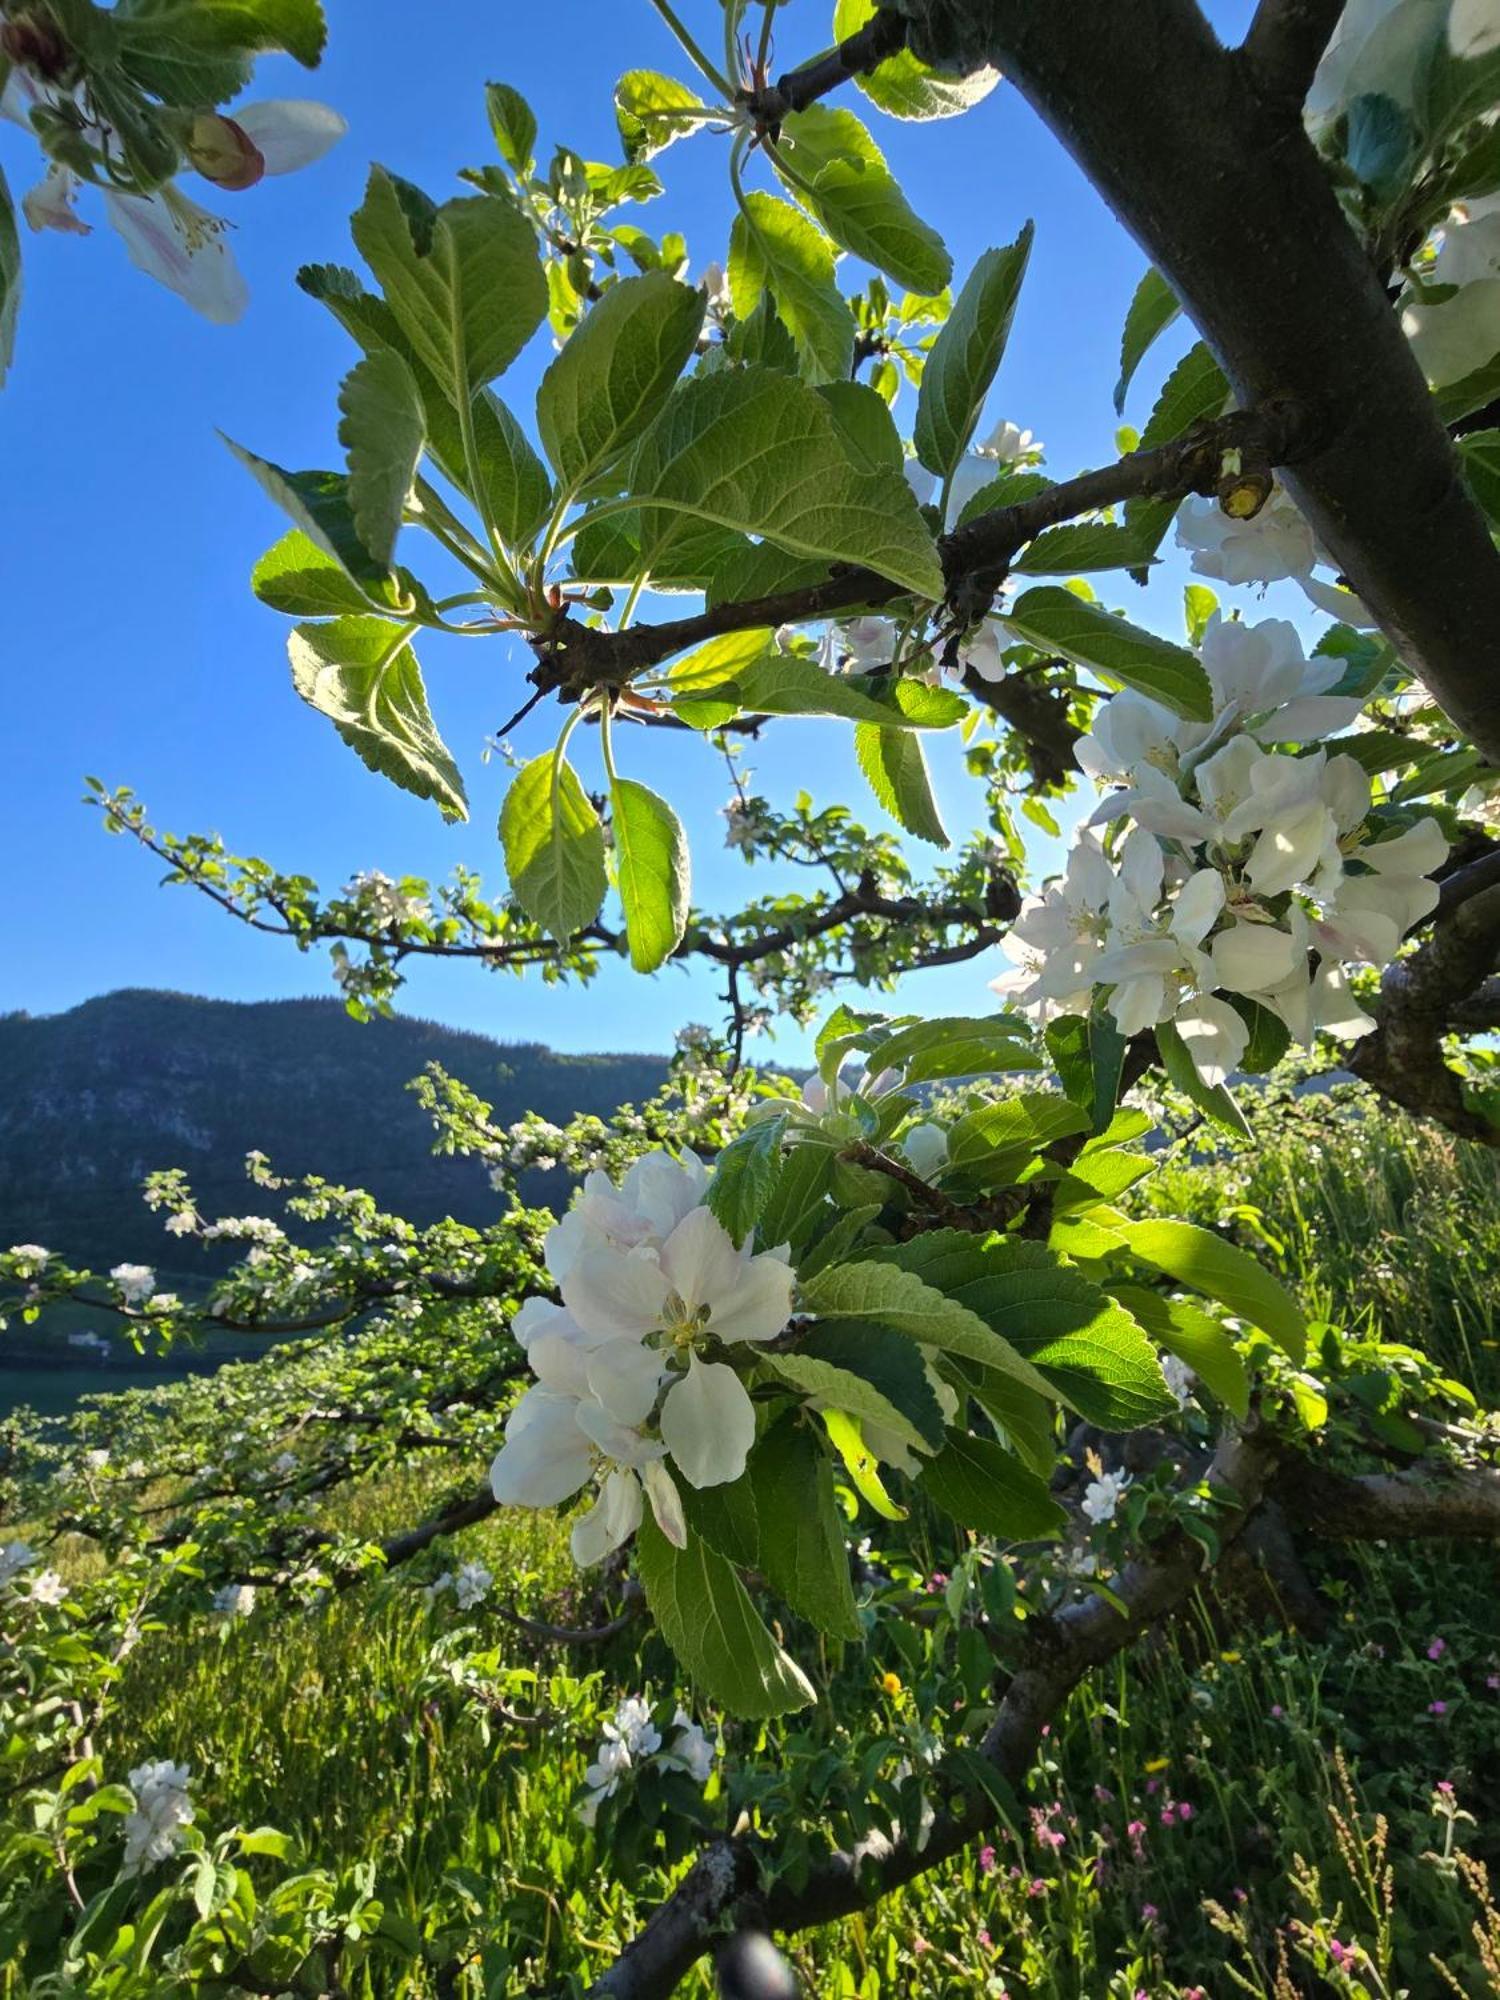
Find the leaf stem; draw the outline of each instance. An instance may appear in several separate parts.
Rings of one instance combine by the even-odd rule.
[[[652,5],[703,76],[732,104],[735,96],[734,87],[709,59],[667,0],[651,0]]]

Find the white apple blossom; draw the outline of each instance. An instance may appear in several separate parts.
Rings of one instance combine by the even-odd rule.
[[[1063,879],[1026,903],[1000,946],[1016,969],[990,982],[990,989],[1022,1009],[1044,1017],[1048,1008],[1063,1013],[1087,1004],[1108,927],[1105,914],[1116,879],[1095,836],[1084,832],[1070,854]]]
[[[67,1585],[59,1573],[49,1568],[42,1571],[30,1581],[28,1595],[33,1602],[55,1608],[63,1603],[67,1596]]]
[[[34,1244],[18,1244],[10,1247],[6,1254],[15,1261],[17,1277],[28,1280],[40,1276],[52,1254],[46,1247]]]
[[[1105,1524],[1113,1520],[1120,1504],[1131,1483],[1130,1474],[1120,1471],[1102,1473],[1086,1486],[1081,1503],[1082,1510],[1087,1519],[1096,1526]]]
[[[215,1614],[227,1620],[249,1618],[255,1607],[257,1594],[254,1585],[229,1583],[221,1587],[213,1594],[212,1609]]]
[[[155,1289],[155,1274],[150,1267],[137,1264],[123,1263],[111,1268],[110,1274],[126,1304],[138,1304],[147,1298]]]
[[[597,1488],[593,1505],[573,1526],[573,1554],[581,1566],[596,1563],[637,1529],[646,1498],[664,1535],[678,1547],[686,1543],[686,1520],[666,1458],[696,1488],[738,1479],[755,1436],[753,1405],[733,1366],[699,1349],[774,1339],[790,1317],[793,1278],[785,1257],[739,1248],[702,1201],[707,1177],[698,1159],[656,1153],[635,1162],[618,1188],[602,1173],[591,1174],[568,1216],[550,1232],[543,1250],[563,1303],[531,1298],[519,1310],[512,1327],[537,1380],[512,1411],[490,1477],[500,1502],[543,1508],[567,1500],[592,1480]]]
[[[1465,60],[1476,60],[1500,47],[1500,10],[1495,9],[1494,0],[1452,0],[1448,24],[1449,46],[1454,54]]]
[[[681,1770],[700,1784],[705,1783],[711,1774],[715,1760],[715,1750],[705,1731],[678,1705],[672,1720],[673,1735],[658,1755],[657,1762],[665,1768]]]
[[[1189,1366],[1175,1355],[1167,1354],[1161,1357],[1161,1368],[1168,1387],[1181,1409],[1185,1408],[1193,1400],[1197,1378]]]
[[[125,1845],[121,1876],[130,1878],[175,1854],[183,1844],[183,1829],[194,1821],[195,1812],[188,1792],[193,1778],[189,1766],[165,1760],[143,1763],[130,1771],[128,1781],[135,1803],[124,1824]]]
[[[1318,556],[1312,530],[1279,482],[1259,510],[1248,519],[1229,514],[1214,497],[1190,496],[1183,502],[1176,519],[1176,543],[1191,553],[1191,567],[1196,573],[1238,585],[1298,578],[1312,569]]]
[[[5,1587],[23,1570],[39,1560],[36,1551],[18,1538],[0,1547],[0,1588]]]
[[[211,321],[228,324],[243,315],[249,290],[225,240],[229,223],[205,210],[169,181],[148,194],[107,187],[103,193],[105,213],[136,266],[171,289]],[[188,162],[226,191],[251,186],[264,175],[292,172],[322,157],[346,130],[345,121],[327,106],[308,100],[276,100],[240,107],[230,116],[206,111],[194,121],[188,144]],[[0,96],[0,116],[30,130],[33,110],[60,104],[104,154],[115,148],[115,135],[73,93],[50,92],[23,70],[12,67]],[[92,232],[72,206],[83,179],[66,166],[54,163],[42,181],[22,201],[29,225],[82,235]]]
[[[471,1609],[487,1596],[494,1581],[493,1573],[479,1560],[470,1560],[462,1565],[454,1578],[454,1590],[456,1603],[461,1610]]]
[[[1029,430],[1022,431],[1014,422],[1001,420],[974,450],[979,456],[1007,466],[1041,457],[1045,449]]]

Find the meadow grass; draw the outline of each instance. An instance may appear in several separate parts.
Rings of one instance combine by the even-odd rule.
[[[1013,1824],[864,1916],[797,1940],[789,1950],[806,1992],[836,2000],[977,1995],[1026,2000],[1220,2000],[1220,1996],[1499,1994],[1471,1934],[1478,1906],[1455,1854],[1500,1858],[1500,1625],[1493,1558],[1460,1550],[1323,1551],[1309,1560],[1331,1622],[1316,1638],[1263,1618],[1236,1625],[1209,1599],[1081,1689],[1053,1729]],[[506,1513],[435,1547],[405,1572],[297,1609],[263,1600],[249,1620],[148,1630],[129,1659],[96,1746],[112,1769],[167,1755],[193,1763],[203,1827],[272,1825],[293,1835],[310,1863],[365,1884],[423,1941],[418,1962],[366,1961],[348,1990],[372,2000],[582,1992],[668,1888],[673,1873],[647,1850],[620,1868],[571,1810],[601,1722],[621,1693],[671,1687],[668,1655],[638,1637],[587,1653],[538,1650],[504,1620],[501,1602],[570,1617],[576,1585],[561,1523]],[[1239,1160],[1169,1160],[1148,1199],[1164,1211],[1228,1225],[1282,1268],[1314,1314],[1425,1346],[1454,1374],[1496,1397],[1500,1194],[1493,1160],[1385,1118],[1331,1145],[1317,1120]],[[419,1519],[452,1480],[452,1468],[417,1461],[329,1498],[329,1524],[374,1536]],[[494,1597],[464,1615],[421,1583],[474,1557],[495,1572]],[[868,1660],[832,1684],[849,1726],[871,1730]],[[518,1669],[510,1703],[479,1697],[460,1662],[489,1650],[497,1682]],[[0,1974],[4,2000],[39,1991],[32,1965]],[[705,1997],[712,1983],[701,1969],[682,1990]],[[754,1732],[740,1732],[730,1754],[754,1754]],[[1443,1818],[1462,1806],[1477,1814],[1475,1827]]]

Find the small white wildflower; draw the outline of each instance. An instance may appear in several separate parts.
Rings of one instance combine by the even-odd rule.
[[[1085,1490],[1081,1504],[1083,1513],[1094,1525],[1102,1525],[1114,1519],[1121,1500],[1130,1484],[1130,1475],[1123,1472],[1109,1472],[1090,1482]]]
[[[155,1275],[151,1267],[137,1264],[123,1263],[111,1268],[110,1276],[119,1288],[122,1297],[127,1304],[137,1304],[146,1299],[155,1289]]]

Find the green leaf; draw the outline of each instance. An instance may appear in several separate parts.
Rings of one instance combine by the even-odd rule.
[[[720,688],[740,671],[758,661],[773,649],[773,630],[768,626],[737,631],[714,638],[676,660],[669,669],[667,677],[674,693]]]
[[[344,614],[368,615],[375,607],[343,567],[300,530],[291,529],[261,557],[251,574],[253,594],[274,609],[301,618],[314,618]]]
[[[873,1258],[866,1261],[837,1265],[802,1283],[803,1308],[820,1319],[850,1318],[871,1321],[907,1335],[923,1345],[989,1366],[1043,1395],[1055,1394],[1043,1376],[975,1313],[907,1269]]]
[[[563,944],[597,917],[607,888],[604,833],[597,815],[572,768],[559,753],[548,751],[524,766],[514,779],[503,803],[499,826],[512,890],[524,910]]]
[[[921,682],[879,683],[881,697],[865,692],[856,677],[829,674],[812,658],[766,650],[730,678],[709,686],[696,671],[691,692],[696,696],[721,699],[734,712],[840,717],[896,731],[950,727],[964,714],[964,701],[953,690],[929,688]]]
[[[671,522],[652,518],[656,508],[680,511],[748,534],[764,536],[795,553],[861,564],[926,598],[941,599],[945,588],[935,542],[903,477],[895,471],[865,472],[852,464],[827,404],[813,390],[773,371],[749,367],[697,377],[680,385],[636,451],[630,489],[652,505],[643,511],[643,550],[649,561],[655,540],[668,532]]]
[[[298,529],[363,588],[364,594],[383,602],[394,602],[398,594],[387,563],[381,562],[367,549],[359,533],[350,499],[350,481],[343,475],[320,471],[289,472],[225,437],[224,441],[272,500],[288,514]]]
[[[929,1375],[929,1361],[923,1349],[903,1334],[878,1324],[843,1319],[814,1328],[798,1350],[802,1357],[840,1368],[872,1385],[898,1412],[917,1449],[937,1450],[946,1433],[943,1413]],[[871,1409],[857,1409],[852,1412],[878,1428],[882,1421]]]
[[[1012,1542],[1056,1538],[1067,1522],[1063,1508],[1050,1497],[1046,1483],[1004,1447],[991,1439],[954,1433],[943,1450],[922,1471],[921,1484],[940,1508],[960,1525],[995,1539]]]
[[[1039,649],[1059,653],[1116,685],[1129,687],[1191,720],[1209,721],[1213,713],[1212,689],[1202,666],[1191,652],[1147,632],[1058,586],[1041,586],[1025,591],[1006,615],[1007,626]]]
[[[774,1424],[753,1450],[747,1471],[755,1493],[760,1532],[760,1567],[769,1584],[797,1614],[835,1638],[853,1641],[862,1636],[851,1583],[844,1523],[835,1499],[831,1463],[805,1423],[791,1413]]]
[[[966,1231],[933,1231],[902,1245],[872,1253],[878,1260],[900,1264],[982,1323],[1046,1383],[1042,1393],[1065,1400],[1087,1420],[1107,1429],[1132,1430],[1173,1407],[1154,1352],[1139,1326],[1099,1288],[1042,1244],[1006,1237],[978,1239]]]
[[[886,470],[904,475],[905,457],[901,439],[885,401],[866,384],[852,381],[818,384],[818,392],[830,409],[849,458],[861,471],[874,472]]]
[[[350,616],[323,623],[298,625],[287,638],[294,688],[303,699],[326,716],[367,767],[416,795],[435,801],[448,819],[466,819],[467,803],[460,775],[433,722],[420,669],[404,628],[378,618]]]
[[[905,1519],[907,1511],[891,1498],[882,1479],[878,1454],[866,1440],[859,1420],[836,1408],[827,1408],[819,1413],[820,1419],[858,1494],[872,1509],[886,1519],[896,1521]]]
[[[1180,1091],[1208,1118],[1239,1137],[1249,1136],[1249,1126],[1232,1095],[1224,1085],[1209,1086],[1201,1078],[1188,1049],[1173,1022],[1159,1023],[1155,1031],[1157,1046],[1170,1081]]]
[[[706,1197],[708,1207],[738,1245],[742,1244],[762,1215],[777,1180],[787,1119],[785,1111],[759,1118],[718,1154]]]
[[[942,480],[950,477],[964,457],[1006,347],[1033,240],[1033,225],[1028,221],[1013,245],[984,252],[966,281],[925,362],[917,402],[914,437],[918,459]]]
[[[861,722],[855,727],[855,751],[858,762],[880,804],[909,831],[943,849],[950,844],[937,809],[922,747],[916,735],[909,730]]]
[[[22,285],[22,268],[19,235],[13,203],[5,177],[0,172],[0,386],[4,383],[13,356]]]
[[[1138,449],[1149,450],[1179,437],[1195,423],[1221,414],[1229,397],[1229,384],[1206,344],[1199,342],[1184,356],[1168,378],[1142,434]],[[1130,499],[1124,507],[1125,524],[1141,545],[1143,559],[1154,553],[1179,509],[1179,499]]]
[[[1140,280],[1128,311],[1122,335],[1119,379],[1114,391],[1114,405],[1117,413],[1123,413],[1129,385],[1143,357],[1159,335],[1179,317],[1181,310],[1180,303],[1168,283],[1154,267],[1150,267]]]
[[[1282,1286],[1251,1256],[1207,1230],[1186,1222],[1160,1220],[1119,1225],[1133,1255],[1181,1283],[1219,1301],[1232,1313],[1261,1328],[1298,1365],[1304,1359],[1306,1344],[1306,1324],[1300,1309]]]
[[[365,290],[354,273],[333,265],[305,266],[298,273],[298,285],[325,304],[369,355],[392,349],[408,364],[422,401],[428,450],[449,480],[467,492],[471,477],[458,408],[432,370],[421,361],[386,302]],[[526,548],[549,511],[553,494],[547,471],[511,411],[487,388],[473,399],[471,413],[474,451],[479,488],[476,503],[510,548]]]
[[[949,1161],[954,1167],[985,1166],[985,1178],[1012,1178],[1041,1150],[1058,1139],[1090,1128],[1088,1113],[1063,1095],[1041,1092],[1025,1092],[982,1107],[957,1119],[949,1129]]]
[[[1475,496],[1496,530],[1500,532],[1500,429],[1487,429],[1469,434],[1458,441],[1458,448],[1467,480]]]
[[[614,93],[616,121],[627,160],[633,163],[648,160],[694,129],[695,118],[680,115],[701,107],[701,95],[668,75],[636,68],[620,78]]]
[[[1389,202],[1402,192],[1421,143],[1413,120],[1396,101],[1382,93],[1361,93],[1347,106],[1344,147],[1345,162],[1354,176],[1382,202]]]
[[[738,1567],[753,1569],[760,1565],[760,1529],[754,1488],[748,1475],[743,1475],[735,1481],[699,1490],[684,1483],[681,1498],[690,1534],[702,1535],[716,1553]]]
[[[1066,1096],[1086,1113],[1094,1130],[1100,1130],[1096,1107],[1098,1092],[1090,1043],[1090,1017],[1070,1014],[1056,1017],[1047,1024],[1044,1033],[1046,1047]]]
[[[343,415],[338,435],[347,452],[348,474],[347,498],[358,536],[375,561],[388,569],[424,443],[424,419],[417,386],[406,361],[389,348],[363,358],[344,379],[338,400]]]
[[[498,376],[523,348],[547,312],[547,290],[531,226],[518,206],[499,196],[462,197],[435,208],[419,191],[376,166],[371,173],[364,202],[352,220],[355,241],[379,281],[403,335],[455,405],[462,407],[481,386]]]
[[[879,1049],[879,1067],[899,1070],[907,1084],[944,1078],[1041,1068],[1041,1059],[1029,1042],[1029,1031],[1023,1022],[1004,1016],[972,1018],[952,1017],[921,1022],[896,1032]]]
[[[935,71],[908,50],[902,50],[882,62],[874,71],[859,74],[853,79],[860,90],[880,109],[895,118],[912,121],[931,121],[960,115],[984,99],[1002,81],[999,71],[985,66],[949,76]],[[836,0],[833,31],[835,40],[843,41],[863,27],[876,13],[876,0]]]
[[[110,16],[120,69],[131,81],[169,105],[197,109],[222,102],[235,95],[249,79],[255,52],[283,49],[306,68],[318,65],[326,39],[326,22],[319,0],[136,0],[131,7],[117,7]]]
[[[820,1406],[837,1408],[890,1433],[907,1448],[915,1451],[923,1446],[922,1436],[902,1413],[874,1384],[858,1373],[799,1351],[786,1353],[767,1352],[763,1361],[776,1375],[809,1398],[816,1398]]]
[[[792,206],[767,193],[751,191],[736,216],[731,231],[727,275],[735,316],[743,323],[768,297],[795,344],[801,372],[809,382],[841,381],[849,378],[855,333],[852,314],[835,281],[834,248],[816,226]]]
[[[1058,574],[1077,575],[1118,568],[1136,569],[1154,560],[1152,552],[1143,548],[1138,536],[1128,527],[1106,523],[1088,522],[1054,526],[1034,538],[1011,564],[1012,571],[1022,574]]]
[[[1251,1038],[1240,1060],[1239,1069],[1250,1075],[1265,1074],[1275,1067],[1290,1046],[1290,1032],[1285,1023],[1268,1007],[1246,995],[1231,993],[1225,996],[1251,1030]]]
[[[492,133],[501,158],[519,174],[527,172],[533,159],[538,127],[536,117],[525,97],[510,85],[492,82],[486,85],[486,106]]]
[[[648,1510],[636,1539],[635,1568],[662,1636],[692,1679],[707,1696],[742,1718],[765,1718],[792,1712],[815,1703],[816,1693],[803,1671],[776,1642],[755,1610],[733,1566],[710,1548],[701,1536],[691,1537],[685,1550],[677,1550],[666,1540]]]
[[[1152,1338],[1192,1369],[1204,1385],[1241,1420],[1248,1414],[1250,1391],[1249,1376],[1227,1330],[1198,1306],[1132,1285],[1111,1285],[1112,1296],[1143,1326]]]
[[[853,112],[817,103],[786,118],[771,159],[782,179],[842,248],[870,263],[907,289],[928,296],[942,292],[952,277],[952,262],[939,234],[915,215],[866,127]]]
[[[546,371],[537,394],[537,421],[544,449],[565,488],[575,493],[616,460],[640,437],[662,409],[696,345],[705,310],[705,294],[658,271],[619,281],[593,306]]]
[[[668,802],[646,786],[628,778],[614,778],[610,790],[616,872],[625,915],[630,962],[637,972],[653,972],[669,957],[683,937],[690,900],[689,848],[680,820]]]
[[[724,341],[724,351],[731,360],[743,364],[762,365],[791,375],[800,372],[797,345],[783,320],[777,315],[773,294],[765,292],[746,317],[736,319],[729,328]],[[816,381],[818,377],[815,371],[809,371],[808,379]]]
[[[829,1213],[823,1202],[831,1181],[836,1158],[830,1149],[817,1145],[795,1145],[783,1154],[775,1180],[759,1222],[759,1240],[763,1248],[789,1244],[796,1253],[819,1226],[821,1218]]]

